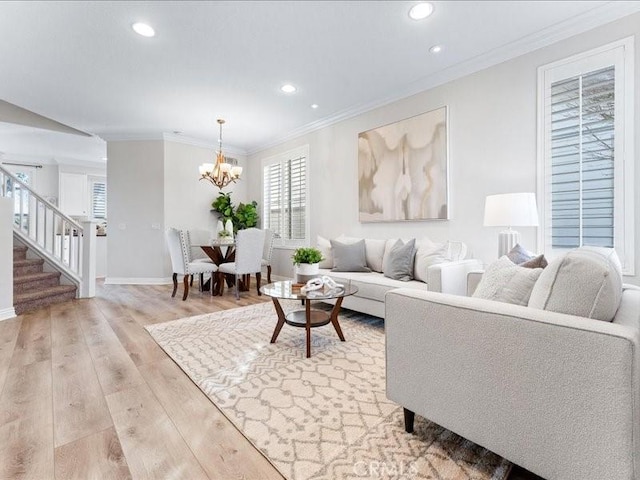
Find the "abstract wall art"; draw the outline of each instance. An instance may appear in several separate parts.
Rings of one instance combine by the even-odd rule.
[[[359,222],[382,222],[448,219],[448,152],[447,129],[447,106],[397,122],[359,133],[358,144],[359,178]]]

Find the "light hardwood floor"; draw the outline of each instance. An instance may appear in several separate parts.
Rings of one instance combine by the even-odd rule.
[[[223,297],[211,297],[193,289],[187,301],[170,297],[171,286],[100,286],[94,299],[72,301],[42,309],[0,323],[0,479],[175,479],[282,479],[280,475],[154,342],[144,329],[144,325],[268,301],[268,297],[256,295],[255,290],[244,292],[239,300],[228,290]],[[519,469],[510,476],[514,480],[531,480],[538,478]]]

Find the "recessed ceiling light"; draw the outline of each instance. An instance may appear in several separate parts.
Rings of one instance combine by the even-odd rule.
[[[102,161],[107,161],[107,157],[102,157]]]
[[[282,92],[287,93],[294,93],[298,90],[297,89],[294,85],[290,84],[285,84],[280,88]]]
[[[312,104],[311,107],[312,109],[316,109],[320,107],[319,106],[318,104]]]
[[[440,45],[437,45],[433,46],[428,50],[432,53],[438,53],[442,51],[442,46]]]
[[[421,2],[412,6],[409,12],[409,16],[414,20],[421,20],[426,18],[432,14],[434,10],[434,8],[432,4],[428,2]]]
[[[146,37],[151,37],[155,36],[155,32],[153,28],[147,24],[139,22],[133,24],[132,27],[133,30],[140,35]]]

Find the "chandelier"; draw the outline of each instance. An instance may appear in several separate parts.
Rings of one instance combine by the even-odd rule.
[[[218,118],[217,122],[219,125],[219,140],[218,138],[219,147],[215,164],[211,163],[205,163],[199,166],[200,180],[205,179],[220,189],[239,179],[242,172],[242,167],[227,162],[222,152],[222,126],[226,121]]]

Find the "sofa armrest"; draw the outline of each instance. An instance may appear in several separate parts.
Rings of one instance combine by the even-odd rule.
[[[548,479],[636,479],[639,425],[638,406],[638,330],[626,326],[480,299],[403,289],[387,292],[385,322],[387,365],[387,396],[404,407],[441,425]]]
[[[429,291],[458,295],[466,295],[467,287],[467,275],[469,271],[481,269],[484,265],[479,260],[473,259],[447,262],[431,266],[427,268],[427,282]]]
[[[484,274],[484,270],[473,270],[467,273],[467,279],[466,296],[472,296],[479,284]]]

